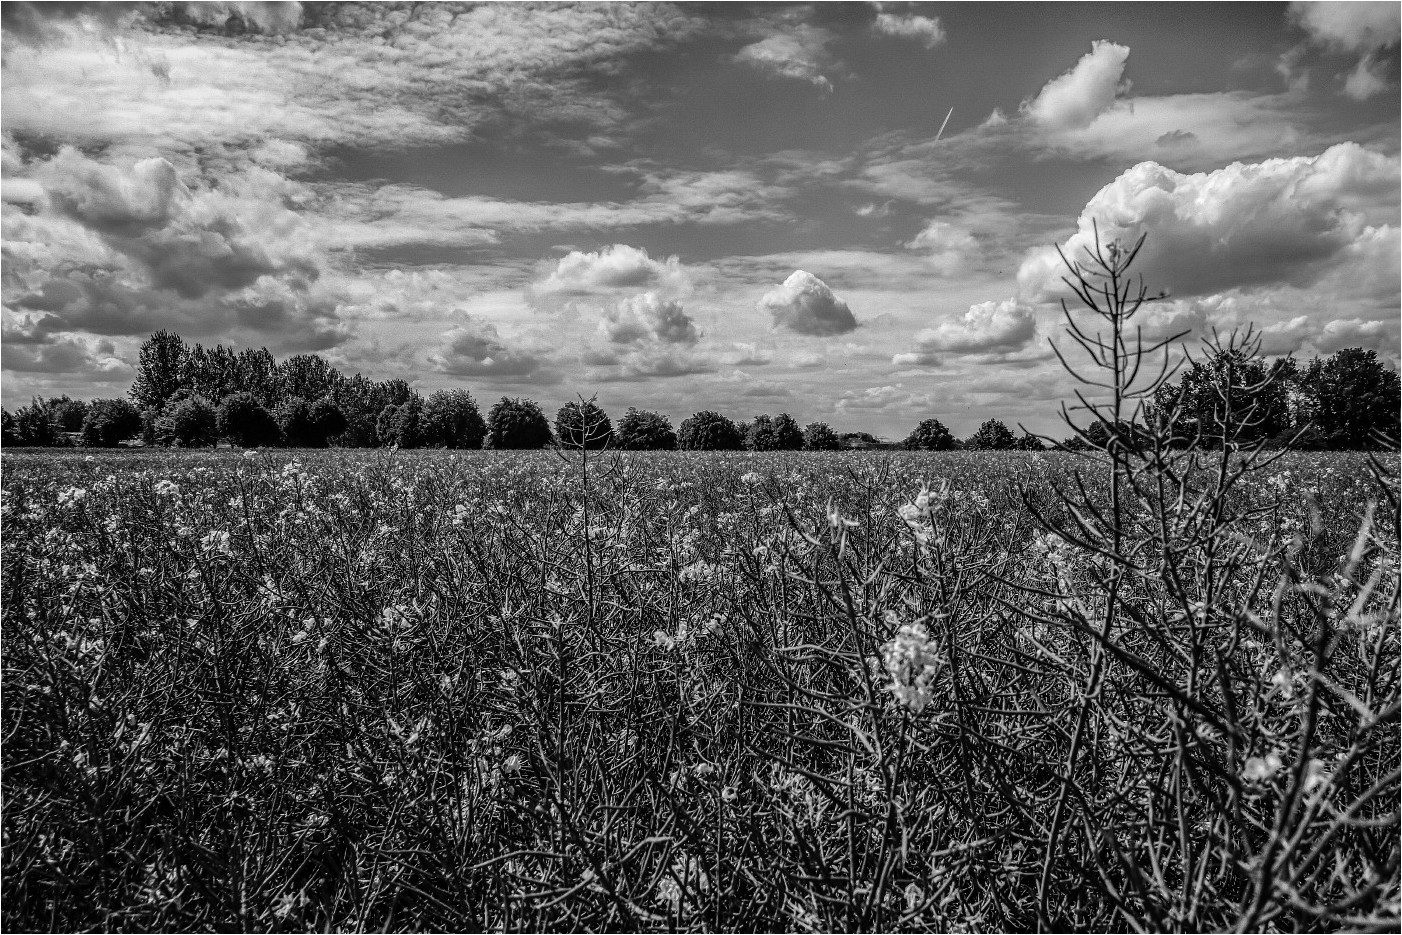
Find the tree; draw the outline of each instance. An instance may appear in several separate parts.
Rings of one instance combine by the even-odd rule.
[[[19,446],[19,441],[14,418],[8,410],[0,409],[0,447]]]
[[[744,435],[744,446],[751,451],[765,451],[778,450],[778,439],[773,420],[770,416],[762,414],[754,417],[751,423],[746,427]]]
[[[248,348],[238,353],[236,363],[237,381],[235,385],[254,396],[262,406],[271,409],[280,404],[277,376],[277,362],[271,353],[265,348],[252,349]]]
[[[615,435],[615,446],[625,450],[675,450],[678,445],[678,438],[669,420],[659,413],[639,410],[631,406],[617,424]]]
[[[119,443],[142,431],[142,418],[140,412],[128,400],[120,399],[98,399],[90,403],[81,429],[83,443],[90,447],[117,447]]]
[[[1309,395],[1315,423],[1333,449],[1355,449],[1397,448],[1399,432],[1399,374],[1379,361],[1375,351],[1358,348],[1346,348],[1325,359],[1313,359],[1300,380],[1305,392]],[[1386,441],[1376,438],[1380,433]]]
[[[1245,342],[1228,346],[1209,347],[1207,357],[1192,362],[1182,373],[1178,384],[1165,384],[1154,396],[1152,413],[1173,413],[1176,441],[1216,448],[1227,442],[1247,444],[1274,437],[1290,428],[1291,422],[1287,378],[1293,374],[1293,365],[1269,365],[1255,352],[1260,343],[1249,336]]]
[[[72,399],[64,395],[47,401],[46,406],[56,429],[63,432],[81,432],[82,421],[86,415],[88,405],[85,401]]]
[[[420,448],[424,443],[422,428],[422,416],[424,405],[422,397],[413,394],[408,400],[394,408],[390,416],[385,431],[381,433],[383,443],[395,445],[402,449]]]
[[[348,421],[341,409],[328,397],[322,397],[309,404],[309,415],[312,447],[326,448],[330,438],[340,435],[348,428]]]
[[[803,431],[803,447],[808,450],[821,451],[841,450],[843,445],[839,437],[828,424],[821,422],[815,422],[809,424]]]
[[[475,401],[469,392],[463,389],[439,390],[429,396],[424,406],[420,421],[420,427],[424,445],[454,449],[481,449],[486,436],[486,424]]]
[[[375,421],[375,433],[378,445],[389,445],[394,444],[393,437],[393,425],[399,408],[398,404],[391,403],[384,406],[380,411]]]
[[[1016,439],[1012,447],[1017,450],[1030,451],[1043,451],[1047,449],[1042,441],[1037,437],[1029,433],[1025,432]]]
[[[183,447],[197,447],[216,444],[218,438],[217,415],[213,406],[204,397],[192,396],[171,402],[156,421],[155,429],[157,440],[164,444],[177,444]]]
[[[307,400],[316,400],[330,393],[342,377],[326,360],[315,354],[299,354],[286,359],[276,366],[276,384],[279,398],[300,397]]]
[[[922,421],[903,442],[903,447],[909,450],[930,450],[934,451],[951,450],[956,447],[956,440],[943,423],[933,417]]]
[[[552,437],[549,423],[539,406],[533,400],[522,398],[511,399],[504,396],[490,410],[487,420],[488,433],[485,447],[496,449],[540,449],[551,443]]]
[[[804,437],[802,431],[792,416],[786,412],[782,412],[774,418],[772,424],[775,437],[776,450],[801,450],[804,445]]]
[[[128,393],[138,406],[154,408],[160,410],[182,385],[183,372],[188,352],[185,342],[179,335],[167,330],[158,330],[143,343],[139,351],[136,376]]]
[[[282,402],[277,408],[274,414],[283,444],[289,447],[313,447],[315,443],[315,432],[311,418],[310,404],[302,397],[290,397]]]
[[[1016,440],[1012,433],[1003,422],[996,419],[988,419],[979,428],[965,443],[964,448],[975,450],[1006,450],[1014,447]]]
[[[682,422],[678,437],[679,448],[686,450],[741,450],[744,445],[744,434],[734,422],[718,413],[707,410],[695,414]]]
[[[613,430],[611,420],[602,408],[592,399],[567,403],[558,410],[555,422],[555,430],[558,441],[564,447],[596,450],[610,447],[613,442]]]
[[[22,446],[49,447],[59,444],[59,438],[49,414],[41,399],[33,398],[28,406],[18,408],[13,418],[12,429],[16,440],[15,444]]]
[[[244,392],[229,395],[219,404],[216,414],[216,427],[218,434],[239,447],[250,448],[277,444],[280,440],[280,431],[274,418],[257,400],[252,394]]]

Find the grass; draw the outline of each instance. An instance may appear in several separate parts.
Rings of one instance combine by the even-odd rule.
[[[1292,454],[1225,483],[1231,458],[1189,466],[1169,496],[1148,488],[1114,506],[1100,464],[1063,454],[551,454],[222,451],[6,454],[4,458],[3,922],[6,930],[175,929],[717,930],[1392,929],[1398,926],[1398,647],[1396,457],[1372,472],[1366,456]],[[1097,538],[1114,511],[1119,540]]]

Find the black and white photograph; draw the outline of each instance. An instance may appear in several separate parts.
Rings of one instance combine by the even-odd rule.
[[[1402,339],[1402,5],[1397,2],[3,2],[0,24],[0,930],[16,932],[1396,932],[1402,925],[1402,654],[1399,479]]]

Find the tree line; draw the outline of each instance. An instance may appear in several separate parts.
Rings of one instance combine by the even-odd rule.
[[[985,421],[971,436],[959,440],[937,419],[923,419],[899,445],[886,444],[867,433],[837,434],[826,422],[801,427],[788,412],[736,422],[713,410],[698,411],[676,428],[660,413],[629,408],[616,424],[593,400],[565,404],[552,422],[532,399],[503,397],[484,414],[466,389],[444,389],[423,397],[401,378],[375,382],[358,373],[348,378],[317,354],[297,354],[279,362],[268,350],[190,345],[172,331],[157,331],[141,347],[129,399],[74,400],[66,396],[35,400],[13,413],[3,412],[3,445],[66,445],[73,436],[89,447],[113,447],[139,435],[146,445],[211,446],[221,439],[237,446],[453,448],[532,449],[551,445],[632,450],[840,450],[845,448],[900,447],[910,450],[1042,450],[1045,440],[1025,432],[1018,436],[997,418]],[[1164,385],[1145,417],[1172,411],[1176,437],[1183,445],[1222,445],[1219,425],[1233,424],[1233,443],[1291,444],[1306,449],[1362,449],[1398,446],[1399,376],[1372,352],[1353,347],[1302,365],[1291,357],[1270,361],[1226,349],[1189,363],[1177,382]],[[1108,444],[1110,431],[1097,423],[1089,433],[1054,444],[1065,449]],[[1132,440],[1137,429],[1126,425],[1120,433]]]

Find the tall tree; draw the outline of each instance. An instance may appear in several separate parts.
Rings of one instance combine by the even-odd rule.
[[[161,409],[182,385],[183,372],[189,349],[182,338],[176,333],[163,329],[155,332],[142,344],[139,352],[135,379],[128,393],[139,407]]]
[[[281,401],[278,390],[277,377],[277,362],[271,353],[265,348],[246,348],[237,355],[237,373],[238,385],[242,390],[251,394],[263,406],[271,411]]]
[[[488,432],[486,446],[495,449],[539,449],[551,443],[552,437],[549,421],[534,401],[522,398],[512,399],[503,396],[491,409],[487,418]]]
[[[780,450],[801,450],[804,446],[804,437],[803,432],[791,415],[785,412],[781,413],[775,417],[772,424],[775,438],[775,449]]]
[[[299,354],[288,358],[277,365],[277,385],[280,398],[300,397],[307,400],[315,400],[330,394],[342,377],[325,359],[315,354]]]
[[[677,435],[670,422],[666,417],[657,412],[645,411],[630,407],[625,414],[618,422],[615,434],[615,441],[618,447],[624,450],[676,450],[678,443]]]
[[[555,425],[556,435],[561,445],[570,448],[583,448],[593,450],[603,449],[611,446],[614,440],[612,424],[608,414],[591,399],[567,403],[558,410]]]
[[[1355,449],[1397,448],[1399,433],[1399,374],[1378,360],[1376,351],[1347,347],[1324,359],[1312,359],[1300,381],[1310,400],[1314,421],[1331,448]]]
[[[931,417],[919,423],[902,444],[907,450],[950,450],[958,446],[954,436],[940,420]]]

